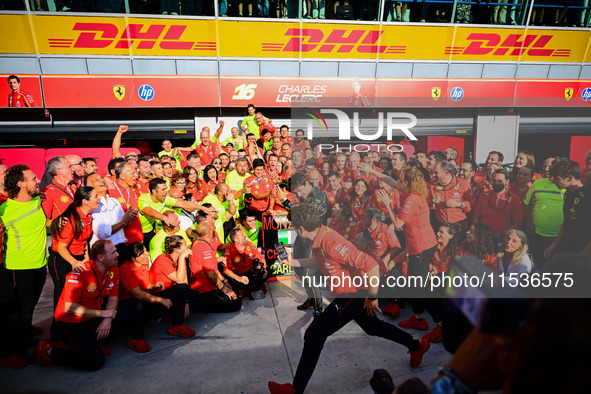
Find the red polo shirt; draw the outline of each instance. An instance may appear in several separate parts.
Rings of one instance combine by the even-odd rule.
[[[58,242],[66,245],[69,252],[73,255],[84,255],[88,241],[93,236],[92,223],[92,218],[90,215],[86,216],[79,208],[76,209],[82,220],[82,233],[77,237],[75,238],[73,217],[71,217],[59,233],[56,238],[52,238],[52,249],[54,252],[58,252]]]
[[[247,178],[244,182],[245,186],[250,186],[251,190],[251,193],[264,193],[269,192],[273,190],[275,186],[272,180],[268,174],[264,173],[260,179],[253,175]],[[270,196],[262,199],[255,199],[253,194],[251,205],[252,210],[262,211],[266,211],[268,208]]]
[[[224,269],[224,272],[229,269],[236,274],[241,275],[247,272],[252,266],[256,258],[263,262],[263,257],[254,244],[248,240],[243,252],[239,252],[235,243],[228,246],[225,251],[225,257],[227,261],[227,265]]]
[[[400,210],[398,212],[398,218],[406,223],[403,227],[406,241],[406,252],[412,255],[417,255],[430,248],[436,245],[436,238],[430,223],[429,209],[426,201],[418,193],[408,193],[403,199]]]
[[[351,218],[349,222],[344,225],[340,225],[332,218],[328,218],[327,226],[338,233],[342,236],[348,241],[353,241],[358,232],[362,230],[358,224]]]
[[[397,247],[400,248],[401,246],[399,241],[394,231],[389,231],[389,226],[384,223],[379,223],[373,231],[368,229],[369,232],[375,244],[375,250],[378,256],[384,256],[387,250]]]
[[[506,230],[512,224],[523,219],[523,215],[521,199],[516,195],[507,190],[500,194],[498,194],[492,190],[482,194],[479,199],[473,213],[474,218],[480,217],[480,223],[486,224],[496,234]]]
[[[342,279],[342,285],[336,289],[332,290],[333,295],[348,294],[355,293],[359,290],[366,290],[367,287],[358,287],[353,286],[352,276],[358,276],[362,277],[364,273],[371,271],[378,263],[370,256],[357,250],[354,246],[335,231],[323,226],[321,226],[311,245],[312,251],[320,269],[325,276],[336,276]]]
[[[162,282],[164,286],[164,290],[165,290],[177,284],[173,281],[167,277],[177,271],[175,267],[174,267],[171,259],[165,254],[162,254],[156,258],[151,267],[149,273],[149,282],[154,283]]]
[[[134,297],[130,292],[132,289],[139,288],[144,291],[148,288],[149,282],[150,269],[149,265],[139,265],[139,267],[135,264],[131,262],[127,262],[119,267],[120,275],[120,294],[119,299],[122,300]]]
[[[220,152],[219,146],[210,142],[206,148],[203,144],[199,144],[195,149],[195,153],[200,157],[202,165],[206,166],[212,162],[214,158],[219,156]]]
[[[74,201],[74,193],[72,190],[70,185],[66,186],[61,185],[54,181],[49,185],[44,188],[41,192],[41,200],[42,208],[47,218],[54,219],[64,212],[69,205]]]
[[[378,195],[377,191],[373,196],[371,206],[378,208],[383,215],[386,219],[390,217],[386,204],[382,202]],[[398,190],[394,188],[392,188],[388,195],[391,201],[391,206],[392,212],[396,213],[400,207],[400,194]],[[386,190],[384,189],[378,189],[381,190]]]
[[[81,272],[70,272],[66,277],[66,282],[57,305],[55,312],[55,320],[70,323],[76,323],[91,320],[93,317],[84,317],[76,316],[65,311],[65,304],[66,302],[79,304],[90,309],[100,309],[104,299],[108,297],[117,297],[119,290],[119,271],[117,267],[108,268],[103,274],[92,260],[86,263],[85,270]]]
[[[429,192],[429,205],[432,206],[434,196],[438,195],[441,197],[441,201],[435,205],[435,217],[438,221],[443,223],[447,222],[452,223],[456,223],[467,218],[466,213],[471,211],[470,203],[465,195],[469,194],[470,186],[466,180],[454,176],[448,185],[441,185],[433,183],[428,184]],[[446,206],[446,201],[462,202],[465,206],[462,208],[450,208]]]
[[[192,247],[192,253],[190,261],[191,281],[190,288],[199,292],[200,293],[216,290],[217,288],[211,281],[207,275],[207,272],[217,271],[217,266],[218,266],[215,246],[199,238]]]

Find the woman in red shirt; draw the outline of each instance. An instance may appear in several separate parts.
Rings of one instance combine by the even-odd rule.
[[[71,271],[82,272],[85,262],[89,260],[89,253],[88,242],[93,236],[91,211],[99,208],[100,198],[93,187],[84,186],[79,188],[74,195],[74,200],[62,214],[52,221],[50,229],[52,238],[52,244],[48,264],[48,269],[54,285],[54,310],[64,287],[67,274]]]
[[[144,339],[145,335],[143,326],[144,322],[159,317],[173,305],[171,299],[152,295],[150,291],[163,289],[163,283],[150,283],[149,276],[150,271],[149,262],[149,254],[142,243],[136,242],[129,245],[129,252],[132,260],[120,265],[120,284],[118,310],[116,320],[122,321],[122,326],[130,326],[130,338],[127,343],[127,347],[139,353],[144,353],[151,349]]]
[[[200,203],[203,199],[207,193],[207,191],[203,189],[203,181],[199,179],[199,175],[196,169],[190,166],[186,166],[183,171],[183,175],[187,182],[186,187],[186,192],[192,194],[196,202]]]
[[[161,291],[153,293],[157,297],[172,299],[172,321],[167,333],[178,337],[187,338],[195,335],[195,331],[187,327],[184,322],[189,313],[189,309],[187,303],[189,291],[186,260],[192,253],[182,236],[175,235],[165,238],[165,253],[157,257],[150,269],[149,276],[149,283],[160,284]]]
[[[187,193],[186,186],[187,182],[185,177],[184,177],[183,173],[175,172],[171,179],[171,187],[168,192],[168,196],[169,195],[174,198],[180,198]]]
[[[436,236],[437,242],[437,248],[429,268],[431,276],[438,275],[442,277],[443,273],[447,273],[451,260],[457,255],[459,246],[459,228],[457,224],[448,223],[444,223],[439,226]],[[439,299],[431,299],[425,301],[429,302],[433,302],[433,306],[429,311],[436,325],[434,329],[422,338],[432,343],[442,342],[442,306],[443,296]]]
[[[534,173],[532,169],[528,167],[521,167],[517,172],[516,180],[509,185],[509,190],[513,192],[518,195],[521,199],[523,201],[529,189],[534,181]]]
[[[205,191],[205,195],[209,193],[214,190],[216,186],[219,182],[218,175],[218,171],[214,165],[210,164],[205,167],[203,175],[203,179],[201,182],[201,188]]]
[[[372,195],[369,189],[368,183],[363,179],[357,179],[352,190],[349,195],[349,204],[351,208],[354,220],[356,221],[360,221],[366,211],[370,206]]]
[[[485,265],[492,269],[496,274],[497,270],[497,259],[493,233],[487,225],[480,223],[474,223],[466,233],[466,239],[461,245],[457,255],[474,255]]]
[[[430,223],[429,207],[427,202],[428,190],[423,174],[417,168],[407,167],[401,169],[398,174],[399,178],[398,184],[401,195],[401,207],[396,214],[389,210],[394,228],[403,228],[406,241],[405,250],[408,255],[408,261],[407,276],[413,276],[428,277],[429,267],[436,250],[437,241]],[[428,324],[422,316],[425,304],[422,299],[412,299],[414,316],[407,320],[399,323],[401,327],[427,330]],[[433,303],[429,302],[426,306],[431,314],[436,313]]]

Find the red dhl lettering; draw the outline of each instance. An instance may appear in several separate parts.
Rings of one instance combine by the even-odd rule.
[[[262,43],[262,51],[303,52],[310,52],[315,51],[319,53],[350,53],[354,50],[361,54],[384,53],[389,49],[389,45],[376,45],[384,31],[352,30],[338,29],[332,30],[325,38],[325,31],[318,29],[302,29],[290,28],[286,31],[285,36],[291,37],[286,44],[274,43]],[[404,47],[395,47],[396,53],[404,53]]]
[[[50,47],[96,48],[104,48],[111,47],[119,49],[128,49],[134,46],[138,49],[154,49],[157,44],[158,49],[171,50],[216,50],[217,43],[211,42],[182,41],[182,36],[188,25],[161,25],[129,24],[120,31],[116,25],[108,23],[76,23],[71,31],[80,32],[75,40],[69,39],[48,39]]]
[[[447,47],[445,53],[455,55],[485,55],[502,56],[506,55],[513,56],[520,56],[525,54],[529,56],[544,57],[555,56],[566,57],[570,56],[571,49],[556,49],[546,48],[546,46],[554,36],[552,35],[543,35],[529,34],[525,35],[519,34],[510,34],[503,38],[500,34],[477,33],[472,33],[467,37],[467,41],[471,41],[467,47]]]

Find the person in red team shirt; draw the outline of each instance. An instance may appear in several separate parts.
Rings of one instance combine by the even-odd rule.
[[[190,287],[189,304],[192,311],[203,313],[225,313],[234,312],[240,309],[242,305],[242,300],[236,294],[230,286],[227,280],[218,272],[218,260],[216,256],[217,249],[220,244],[219,239],[214,239],[214,234],[218,236],[211,221],[202,221],[197,227],[197,235],[198,237],[193,245],[190,266],[191,276]]]
[[[119,271],[117,267],[118,255],[116,248],[109,240],[99,240],[93,246],[90,252],[91,259],[84,262],[83,269],[69,273],[65,285],[54,314],[55,321],[60,334],[60,338],[69,348],[54,347],[50,341],[44,340],[40,341],[37,347],[37,362],[41,365],[53,364],[70,366],[84,370],[93,371],[100,369],[104,365],[105,357],[101,348],[101,342],[111,334],[113,320],[116,316],[117,311],[119,284]]]
[[[124,229],[124,233],[127,240],[127,244],[134,242],[139,242],[143,241],[144,237],[140,220],[140,215],[137,215],[138,209],[138,195],[134,192],[133,188],[136,183],[137,177],[137,173],[132,165],[128,163],[120,163],[115,169],[115,173],[116,179],[113,183],[113,188],[108,190],[109,196],[118,200],[124,212],[131,210],[135,211],[136,215],[134,219],[130,225]]]
[[[438,228],[441,223],[457,223],[460,227],[460,232],[465,232],[467,228],[467,217],[466,213],[471,211],[471,207],[465,196],[470,191],[470,186],[467,180],[456,177],[456,169],[448,160],[443,160],[435,165],[434,172],[438,183],[431,183],[428,185],[429,189],[429,203],[434,210],[436,223],[434,228]]]
[[[20,89],[20,79],[15,75],[11,75],[7,78],[8,84],[12,91],[8,96],[8,107],[38,107],[37,103],[36,103],[31,94],[25,91]]]
[[[388,225],[382,222],[382,214],[376,207],[369,207],[362,217],[362,223],[371,236],[374,242],[374,249],[377,255],[387,264],[400,253],[401,249],[400,243],[393,229],[389,229]]]
[[[41,191],[41,198],[43,211],[49,220],[53,220],[63,212],[74,200],[74,191],[69,183],[73,180],[73,176],[70,162],[60,155],[49,160],[46,167],[46,171],[53,177],[53,181]]]
[[[82,271],[89,258],[88,243],[93,234],[91,211],[99,208],[100,198],[94,187],[85,186],[79,189],[74,196],[74,201],[51,225],[52,244],[48,262],[49,272],[54,284],[54,307],[56,306],[63,288],[66,283],[66,275],[73,270],[77,272]]]
[[[471,255],[475,256],[486,266],[493,270],[493,272],[497,272],[497,258],[494,237],[493,233],[487,225],[480,223],[474,223],[466,233],[466,238],[460,245],[458,252],[458,255]]]
[[[246,234],[240,228],[235,228],[230,232],[229,236],[232,243],[225,249],[225,258],[227,263],[223,270],[224,275],[229,281],[233,289],[242,290],[247,293],[259,290],[270,275],[266,262],[262,255],[255,245],[246,238]]]
[[[282,125],[280,128],[279,133],[282,146],[283,144],[287,144],[292,145],[293,138],[289,135],[289,127],[286,125]]]
[[[414,340],[411,335],[386,322],[382,321],[377,317],[380,312],[376,296],[379,288],[379,265],[372,257],[357,250],[353,244],[347,241],[336,232],[322,225],[317,210],[311,205],[304,204],[291,208],[291,223],[299,237],[310,240],[312,244],[313,257],[304,259],[292,259],[289,254],[286,263],[303,267],[317,267],[328,277],[350,278],[367,275],[369,287],[356,287],[344,280],[341,286],[331,289],[335,298],[322,314],[318,315],[307,329],[304,336],[304,346],[294,379],[293,384],[281,384],[269,382],[270,393],[303,393],[313,373],[327,338],[353,320],[368,334],[384,338],[399,343],[408,348],[411,355],[410,363],[412,367],[417,367],[421,364],[423,356],[429,348],[429,342],[422,340]]]
[[[161,284],[160,291],[152,293],[158,297],[171,299],[172,303],[172,320],[167,332],[169,335],[176,336],[183,338],[188,338],[195,335],[195,331],[186,326],[185,319],[189,313],[188,301],[189,291],[186,259],[192,254],[192,250],[188,248],[185,240],[179,235],[165,237],[165,253],[158,256],[151,266],[149,274],[149,282],[155,284]]]
[[[482,223],[487,225],[495,235],[495,240],[500,242],[502,238],[503,233],[511,229],[520,229],[523,221],[523,215],[521,198],[508,190],[509,175],[505,169],[500,169],[495,171],[492,177],[492,190],[484,193],[479,197],[478,201],[473,213],[473,223]]]
[[[212,160],[216,157],[218,157],[221,151],[217,142],[213,143],[210,139],[210,132],[209,127],[204,127],[200,133],[200,137],[201,143],[194,148],[196,153],[201,160],[202,165],[206,165],[211,164]],[[223,126],[223,121],[219,121],[222,128]],[[186,150],[186,148],[178,148],[181,150]]]
[[[335,203],[332,209],[332,217],[328,219],[327,226],[335,231],[345,238],[348,241],[352,242],[356,235],[361,229],[361,227],[353,218],[350,206],[346,201],[340,201]]]
[[[407,275],[425,278],[428,274],[429,264],[432,260],[436,250],[437,241],[430,223],[429,207],[427,202],[428,194],[427,184],[421,171],[412,167],[407,167],[400,170],[398,183],[400,191],[404,196],[401,207],[396,215],[389,209],[392,225],[396,229],[403,228],[406,242],[405,250],[408,255],[408,262]],[[402,327],[407,328],[428,329],[428,324],[422,315],[425,304],[431,312],[435,308],[432,298],[424,302],[420,299],[412,299],[414,315],[409,319],[398,324]],[[396,181],[386,178],[381,179],[391,184]]]
[[[149,183],[151,175],[151,167],[150,163],[149,158],[143,156],[138,159],[138,177],[136,181],[136,185],[134,186],[134,190],[138,198],[141,194],[145,194],[149,193]]]
[[[250,206],[248,208],[253,211],[257,217],[257,220],[262,220],[262,213],[272,207],[274,204],[275,185],[271,178],[265,170],[265,162],[261,159],[255,159],[253,162],[253,172],[254,174],[245,180],[244,185],[250,189],[245,197],[245,201],[248,200],[248,194],[251,194]]]
[[[136,242],[129,245],[130,261],[125,262],[119,267],[120,275],[120,289],[117,321],[121,320],[121,325],[130,327],[130,338],[127,343],[127,347],[139,353],[143,353],[152,349],[145,341],[144,322],[160,317],[164,314],[164,311],[172,307],[171,299],[157,296],[149,293],[154,290],[162,290],[163,283],[150,283],[149,277],[150,267],[149,253],[142,243]],[[184,314],[184,305],[182,305],[183,310]]]

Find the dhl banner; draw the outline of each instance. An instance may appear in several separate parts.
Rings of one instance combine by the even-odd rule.
[[[0,31],[3,37],[12,37],[0,42],[0,54],[25,54],[163,56],[330,59],[476,61],[504,62],[511,61],[556,62],[591,62],[591,55],[588,50],[591,32],[574,30],[555,30],[450,26],[381,25],[275,21],[194,20],[150,18],[62,16],[54,15],[0,15]]]
[[[304,78],[187,76],[78,76],[42,75],[43,94],[47,108],[110,108],[153,107],[243,107],[254,101],[260,107],[278,107],[303,106],[307,107],[344,106],[410,107],[586,107],[591,106],[591,80],[563,80],[559,81],[537,80],[491,79],[382,79]],[[23,90],[34,92],[35,97],[41,97],[38,79],[29,76],[20,84]]]

